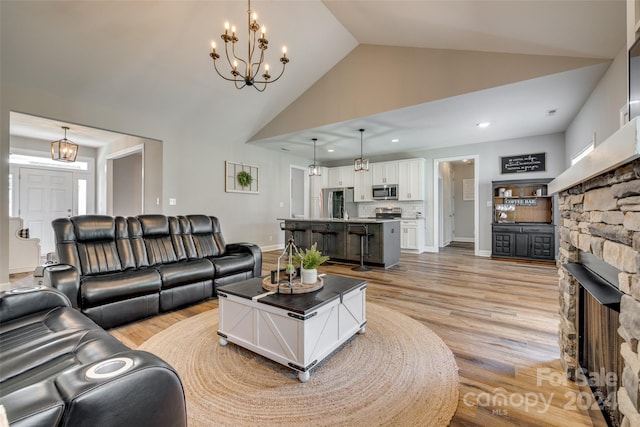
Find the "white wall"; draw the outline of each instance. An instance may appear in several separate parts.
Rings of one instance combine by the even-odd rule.
[[[577,154],[583,149],[595,138],[596,146],[605,140],[620,127],[620,110],[625,107],[627,100],[627,51],[625,47],[619,52],[603,77],[589,96],[585,103],[569,126],[566,131],[566,142],[565,165],[568,169],[571,164],[571,158]]]
[[[454,226],[454,241],[473,241],[474,235],[474,200],[464,200],[463,195],[463,179],[474,179],[474,164],[453,163],[454,185],[454,205],[455,209]]]

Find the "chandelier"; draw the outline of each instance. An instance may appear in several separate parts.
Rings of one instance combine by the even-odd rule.
[[[70,141],[66,137],[66,133],[69,127],[63,126],[62,129],[64,129],[64,137],[63,139],[51,142],[51,159],[66,162],[75,162],[77,157],[78,149],[78,145]]]
[[[283,75],[286,65],[289,61],[286,55],[286,47],[283,47],[280,61],[282,64],[282,69],[278,77],[272,80],[269,71],[269,65],[264,63],[264,72],[261,74],[262,80],[258,79],[264,62],[264,52],[268,47],[268,41],[265,37],[266,28],[263,25],[261,29],[257,22],[257,15],[251,11],[250,0],[248,0],[248,16],[247,21],[248,25],[247,34],[247,58],[243,59],[237,56],[235,46],[239,40],[236,34],[236,30],[235,26],[229,26],[229,22],[225,22],[225,32],[221,36],[225,46],[225,54],[230,68],[229,77],[221,73],[217,66],[217,60],[221,57],[216,51],[215,41],[211,43],[211,51],[210,56],[213,60],[215,70],[225,80],[232,81],[237,89],[241,89],[247,86],[252,86],[256,89],[261,92],[266,89],[267,84],[275,82]],[[255,63],[254,56],[256,46],[259,50],[259,60]],[[239,71],[239,63],[243,64],[244,72]],[[258,39],[257,30],[261,30],[261,34]],[[229,43],[231,43],[231,47],[229,50]]]
[[[367,172],[369,169],[369,160],[363,157],[363,133],[365,129],[359,129],[360,133],[360,146],[361,150],[360,157],[355,159],[354,164],[354,170],[357,172]]]
[[[317,164],[316,159],[316,146],[317,138],[312,138],[313,143],[314,145],[314,149],[313,164],[309,165],[308,168],[308,175],[311,176],[321,176],[321,169],[319,165]]]

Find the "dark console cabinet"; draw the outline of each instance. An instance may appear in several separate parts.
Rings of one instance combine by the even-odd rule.
[[[547,184],[550,180],[546,179],[532,180],[496,181],[492,182],[493,192],[494,221],[492,225],[492,258],[502,258],[545,261],[555,261],[555,226],[552,221],[553,215],[553,198],[547,194]]]
[[[517,258],[524,259],[553,261],[555,258],[555,227],[551,224],[542,224],[534,226],[525,226],[517,224],[510,225],[502,224],[493,224],[493,233],[492,256],[499,258]]]

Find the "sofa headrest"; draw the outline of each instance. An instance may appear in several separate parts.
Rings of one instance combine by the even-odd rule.
[[[190,215],[186,218],[188,218],[191,228],[191,234],[198,234],[213,233],[213,226],[210,217],[205,215]]]
[[[153,214],[148,214],[146,215],[140,215],[136,217],[140,223],[142,227],[142,232],[145,237],[166,236],[170,234],[169,222],[167,217],[165,215]]]
[[[70,220],[74,226],[75,236],[77,241],[114,240],[116,235],[115,226],[115,218],[110,216],[100,215],[83,215],[70,218]]]

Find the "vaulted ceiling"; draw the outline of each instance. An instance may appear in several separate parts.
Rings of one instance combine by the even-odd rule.
[[[95,105],[121,105],[124,112],[157,112],[160,117],[172,114],[177,125],[205,120],[212,132],[223,127],[237,130],[242,140],[277,150],[285,149],[310,158],[311,137],[319,137],[318,159],[329,162],[352,157],[359,147],[358,127],[367,127],[366,142],[370,155],[413,150],[564,131],[613,58],[625,47],[625,1],[524,0],[504,1],[473,0],[381,1],[306,0],[302,1],[252,1],[252,7],[259,13],[259,21],[267,26],[272,64],[277,63],[278,47],[286,43],[291,61],[283,78],[261,94],[249,88],[238,91],[214,73],[208,55],[210,39],[218,39],[227,18],[243,29],[247,3],[240,1],[95,2],[91,1],[2,1],[2,81],[27,80],[38,88]],[[434,52],[433,49],[490,53],[536,55],[577,59],[574,68],[559,67],[556,71],[456,94],[387,110],[382,107],[365,115],[343,114],[333,123],[311,122],[301,129],[286,122],[293,105],[315,102],[324,79],[340,79],[339,64],[366,45],[411,48],[416,52]],[[39,130],[38,137],[51,140],[60,138],[59,132],[50,124],[51,134]],[[333,100],[349,106],[349,81],[344,81],[344,96]],[[474,125],[481,119],[495,123],[481,134]],[[28,126],[16,126],[12,121],[12,133],[29,136]],[[412,77],[407,83],[417,86],[426,83]],[[549,117],[546,112],[556,109],[555,115]],[[391,138],[401,140],[393,147]]]

